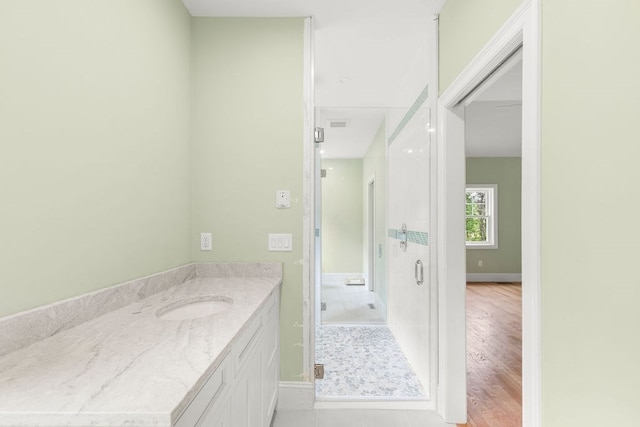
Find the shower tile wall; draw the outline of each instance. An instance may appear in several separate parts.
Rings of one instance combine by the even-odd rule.
[[[396,118],[390,138],[389,153],[389,235],[388,239],[389,269],[389,284],[388,325],[428,393],[433,391],[431,376],[432,343],[434,322],[432,305],[430,275],[429,221],[430,199],[430,150],[428,126],[430,119],[430,110],[417,104],[412,109],[406,110]],[[406,224],[408,244],[405,251],[401,248],[398,231],[402,228],[402,224]],[[424,282],[418,286],[415,277],[416,260],[422,261]]]

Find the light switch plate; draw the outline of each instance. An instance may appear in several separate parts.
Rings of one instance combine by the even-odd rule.
[[[268,236],[268,251],[292,251],[292,234],[278,234],[270,233]]]

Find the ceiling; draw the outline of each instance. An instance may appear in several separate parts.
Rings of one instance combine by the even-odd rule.
[[[414,76],[427,75],[427,23],[441,9],[444,0],[182,0],[193,16],[230,17],[289,17],[312,16],[314,29],[314,78],[317,125],[325,127],[325,158],[359,158],[364,154],[384,115],[384,107],[409,107],[417,94],[407,90],[407,82],[415,80]],[[508,156],[519,155],[521,124],[516,123],[520,113],[518,87],[521,77],[515,72],[506,74],[481,92],[467,108],[467,156]],[[349,126],[345,128],[330,128],[326,119],[347,119]]]
[[[314,29],[314,59],[315,105],[327,107],[377,107],[410,106],[417,96],[414,92],[401,96],[410,73],[425,75],[427,54],[425,41],[428,36],[427,24],[441,7],[445,0],[207,0],[182,0],[193,16],[234,17],[287,17],[312,16]]]
[[[363,158],[367,151],[379,127],[386,115],[388,109],[378,108],[317,108],[316,113],[316,125],[325,128],[325,141],[321,147],[321,158],[343,159],[352,158]]]
[[[467,157],[521,157],[522,121],[522,61],[518,60],[506,65],[495,74],[495,78],[490,79],[473,94],[473,101],[467,105],[465,113],[465,151]]]

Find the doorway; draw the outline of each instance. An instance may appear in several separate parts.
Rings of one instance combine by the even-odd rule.
[[[403,218],[411,226],[407,253],[398,254],[399,237],[396,228],[388,225],[390,165],[389,153],[390,141],[395,140],[393,165],[396,171],[408,172],[402,180],[416,179],[406,162],[425,156],[428,138],[424,122],[428,117],[428,113],[415,111],[406,119],[406,109],[343,109],[317,108],[316,124],[324,128],[324,140],[317,153],[322,157],[317,179],[321,182],[320,215],[322,219],[316,238],[321,241],[322,275],[316,293],[319,297],[317,308],[321,314],[315,328],[315,363],[324,364],[325,378],[315,380],[316,404],[381,405],[426,408],[429,396],[407,354],[407,347],[400,344],[387,321],[392,310],[389,300],[401,306],[405,297],[411,298],[404,286],[418,289],[413,278],[415,255],[426,249],[426,231],[417,231],[413,218]],[[358,127],[361,120],[370,122],[361,155],[347,155],[346,146],[359,138],[354,135],[340,141],[339,134]],[[402,338],[419,350],[428,349],[433,335],[428,333],[429,323],[405,330]],[[411,257],[408,269],[411,279],[400,287],[389,283],[390,274],[388,266],[391,256],[392,252],[395,260],[405,263]],[[428,296],[413,299],[421,311],[431,315]],[[429,295],[431,289],[428,285],[418,290]],[[395,315],[397,325],[402,326],[403,316]],[[413,334],[421,335],[425,341],[415,342]],[[425,371],[430,367],[430,358],[423,358],[426,362]],[[394,138],[390,138],[391,130],[397,130]],[[403,310],[414,309],[405,305]],[[393,282],[399,285],[404,279]]]
[[[522,46],[523,64],[522,134],[522,376],[523,425],[536,426],[540,424],[540,227],[540,162],[539,158],[540,136],[539,109],[540,89],[537,11],[531,4],[525,3],[520,10],[509,19],[458,78],[441,95],[438,102],[439,138],[438,173],[438,217],[447,219],[438,224],[438,282],[440,314],[439,323],[441,397],[438,410],[448,422],[465,423],[467,418],[466,391],[465,303],[466,275],[464,238],[465,222],[464,210],[460,208],[460,201],[464,197],[465,179],[465,119],[462,101],[514,52]]]
[[[515,53],[466,99],[464,115],[465,120],[466,202],[466,321],[468,426],[522,427],[522,333],[521,286],[522,266],[521,251],[522,113],[522,51]]]
[[[321,262],[320,291],[320,324],[386,324],[386,304],[382,303],[380,296],[387,286],[383,277],[376,277],[376,264],[375,247],[385,243],[377,238],[376,228],[384,227],[385,214],[384,205],[377,216],[375,210],[376,192],[385,190],[375,184],[374,177],[386,174],[386,156],[384,148],[386,143],[386,110],[377,108],[316,108],[317,124],[324,128],[324,142],[319,145],[319,191],[321,196],[318,200],[320,221],[319,232]],[[381,254],[380,262],[385,262]]]

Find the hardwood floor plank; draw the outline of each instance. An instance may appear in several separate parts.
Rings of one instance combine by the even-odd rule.
[[[467,283],[467,372],[468,404],[468,423],[465,427],[522,427],[522,390],[521,283]]]

